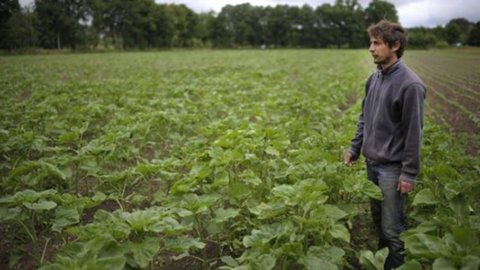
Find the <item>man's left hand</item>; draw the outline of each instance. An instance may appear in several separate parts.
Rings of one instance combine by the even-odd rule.
[[[397,191],[400,191],[401,194],[406,194],[412,191],[415,185],[412,183],[407,181],[399,180],[398,179]]]

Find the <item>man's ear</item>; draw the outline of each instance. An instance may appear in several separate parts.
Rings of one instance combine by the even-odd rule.
[[[395,42],[391,48],[393,52],[395,52],[399,50],[400,46],[400,42],[398,41],[396,42]]]

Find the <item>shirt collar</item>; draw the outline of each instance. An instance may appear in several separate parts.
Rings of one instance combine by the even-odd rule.
[[[391,74],[399,68],[401,64],[401,59],[398,59],[397,61],[385,69],[383,69],[381,65],[377,65],[377,70],[383,75],[387,75]]]

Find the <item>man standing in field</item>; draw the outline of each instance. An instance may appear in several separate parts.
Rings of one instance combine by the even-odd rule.
[[[404,263],[404,244],[399,235],[405,230],[404,211],[405,195],[414,189],[420,165],[420,149],[422,137],[424,99],[426,90],[423,83],[401,60],[406,43],[405,30],[398,24],[384,20],[369,27],[370,45],[369,50],[377,67],[377,71],[371,75],[366,84],[366,94],[363,101],[356,134],[344,159],[345,164],[349,166],[355,162],[361,153],[365,156],[368,178],[381,188],[383,195],[383,201],[371,200],[371,213],[379,235],[379,248],[388,247],[389,253],[384,268],[388,270],[396,268]]]

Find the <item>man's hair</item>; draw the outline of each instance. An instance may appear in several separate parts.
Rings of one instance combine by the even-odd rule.
[[[399,43],[399,48],[396,52],[398,58],[401,58],[403,55],[407,41],[406,38],[406,34],[404,28],[400,24],[391,22],[387,20],[382,20],[376,24],[370,26],[367,31],[371,37],[377,38],[383,40],[391,49],[395,44]]]

